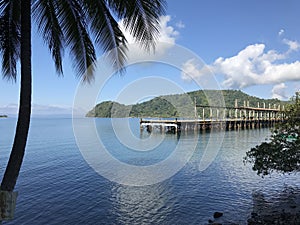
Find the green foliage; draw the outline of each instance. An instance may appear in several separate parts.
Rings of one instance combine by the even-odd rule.
[[[263,176],[269,174],[273,171],[276,171],[284,173],[295,172],[300,171],[300,101],[297,95],[292,104],[288,105],[285,112],[287,117],[286,121],[277,125],[272,134],[269,142],[264,142],[247,152],[244,161],[253,164],[253,170],[258,172],[256,173]]]
[[[249,106],[256,107],[258,101],[262,106],[262,102],[266,103],[267,108],[269,103],[273,106],[275,104],[287,104],[276,99],[272,99],[266,100],[251,96],[248,95],[239,90],[200,90],[182,94],[170,95],[157,97],[145,102],[127,106],[114,102],[109,101],[98,104],[86,115],[89,117],[123,117],[147,117],[172,118],[176,117],[194,118],[195,114],[194,109],[194,100],[196,99],[197,105],[210,106],[208,105],[217,106],[223,106],[224,104],[228,107],[234,107],[236,98],[238,101],[238,105],[243,107],[244,101],[249,101]],[[197,114],[202,116],[201,108],[198,108]],[[207,113],[205,116],[208,117]],[[114,109],[112,114],[112,109]],[[220,111],[220,116],[222,112]]]
[[[149,101],[134,105],[132,108],[131,116],[136,117],[149,117],[147,116],[156,117],[168,117],[171,115],[175,116],[176,114],[175,108],[171,105],[171,103],[164,99],[159,97],[157,97]]]
[[[112,118],[110,117],[118,118],[125,117],[129,115],[129,114],[126,115],[127,110],[129,113],[130,111],[130,106],[126,106],[122,104],[120,104],[116,102],[108,101],[106,101],[96,105],[92,110],[88,112],[86,116],[89,117],[95,117]]]

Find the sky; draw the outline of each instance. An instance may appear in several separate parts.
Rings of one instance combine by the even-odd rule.
[[[160,18],[160,34],[154,55],[146,53],[136,44],[129,45],[128,59],[128,66],[125,73],[121,75],[108,72],[109,63],[103,63],[105,58],[100,50],[97,55],[103,67],[97,69],[95,84],[87,85],[82,85],[72,66],[72,62],[66,52],[63,63],[64,73],[63,77],[56,74],[51,57],[38,32],[34,28],[32,35],[33,102],[33,115],[49,115],[70,114],[73,107],[82,112],[95,103],[107,100],[117,100],[127,104],[140,102],[162,94],[168,94],[191,91],[205,88],[238,89],[255,96],[262,98],[275,98],[286,100],[290,98],[295,92],[300,90],[300,18],[298,10],[300,6],[300,0],[276,0],[272,1],[262,0],[230,0],[226,1],[216,0],[169,0],[165,15]],[[0,79],[0,114],[16,114],[17,110],[19,94],[19,75],[16,83],[4,79]],[[91,98],[89,105],[82,108],[78,105],[74,106],[78,93],[87,93],[84,98]],[[134,42],[128,32],[124,31],[129,43]],[[85,91],[77,91],[83,87]]]

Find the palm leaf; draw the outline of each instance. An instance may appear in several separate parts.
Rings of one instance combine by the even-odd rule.
[[[42,36],[44,40],[47,44],[50,51],[55,64],[56,71],[60,74],[63,74],[62,63],[62,58],[64,47],[64,37],[61,26],[58,19],[57,1],[47,0],[40,0],[33,3],[33,15],[37,23],[39,31]]]
[[[57,1],[57,11],[58,19],[61,25],[62,30],[65,35],[65,40],[66,44],[70,49],[71,56],[78,76],[83,78],[84,81],[90,82],[93,78],[94,67],[94,63],[96,60],[96,55],[95,51],[94,46],[87,31],[86,16],[84,10],[82,6],[82,1],[68,0]]]
[[[95,35],[95,41],[105,52],[109,52],[109,58],[111,61],[113,67],[122,72],[126,59],[126,39],[119,26],[117,22],[111,14],[109,9],[106,4],[105,1],[101,0],[90,1],[86,0],[84,3],[88,16],[88,21],[90,25],[92,33]]]
[[[0,50],[2,57],[2,63],[3,77],[9,80],[16,80],[16,76],[17,72],[16,65],[19,59],[20,55],[20,1],[16,0],[9,1],[7,0],[5,1],[1,1],[0,6],[1,11],[0,20]]]
[[[125,1],[121,0],[108,0],[109,5],[115,14],[122,18],[125,28],[132,34],[136,41],[140,43],[146,50],[150,50],[154,49],[155,45],[159,32],[159,17],[165,13],[165,9],[166,3],[164,0],[129,0]]]

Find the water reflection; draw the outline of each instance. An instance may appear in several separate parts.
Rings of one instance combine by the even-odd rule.
[[[158,184],[138,187],[127,186],[123,185],[115,184],[112,190],[112,194],[111,199],[113,207],[113,213],[116,219],[116,224],[164,224],[168,221],[170,221],[170,217],[172,213],[175,209],[175,199],[172,193],[173,188],[169,185],[169,181]]]

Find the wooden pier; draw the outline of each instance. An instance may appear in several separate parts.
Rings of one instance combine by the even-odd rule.
[[[283,111],[284,107],[274,105],[272,108],[270,104],[267,109],[263,103],[263,107],[254,107],[250,107],[248,102],[244,102],[244,106],[237,106],[237,99],[234,107],[205,106],[195,104],[195,118],[191,119],[140,119],[140,127],[141,131],[146,130],[149,132],[155,131],[177,133],[177,132],[194,130],[195,131],[222,130],[254,129],[268,127],[273,127],[275,124],[284,120],[285,116]],[[201,117],[196,113],[198,112],[197,108],[199,108],[202,113]],[[209,115],[208,119],[205,115]]]

